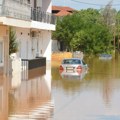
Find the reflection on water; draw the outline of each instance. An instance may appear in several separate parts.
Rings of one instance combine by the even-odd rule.
[[[71,80],[83,80],[85,76],[86,75],[88,70],[87,69],[81,72],[82,71],[72,71],[74,70],[70,71],[59,71],[60,74],[63,80],[64,79],[68,80],[66,79]]]
[[[52,88],[56,106],[55,107],[54,120],[120,120],[120,106],[119,102],[120,98],[120,56],[118,56],[109,61],[101,60],[97,59],[99,58],[85,58],[85,60],[89,67],[89,71],[88,72],[83,79],[79,81],[80,80],[71,79],[73,80],[67,80],[62,78],[58,71],[59,66],[57,67],[53,67],[52,70]]]
[[[0,120],[7,120],[8,118],[8,89],[7,91],[8,87],[7,89],[8,85],[6,78],[6,77],[1,74],[0,77]]]
[[[5,76],[1,75],[0,78],[0,120],[42,120],[46,120],[50,119],[53,113],[54,105],[53,98],[52,100],[51,93],[51,77],[49,77],[51,74],[50,70],[47,70],[46,72],[45,68],[39,68],[41,69],[37,69],[29,71],[25,71],[21,74],[23,75],[23,73],[25,78],[24,80],[22,75],[22,79],[18,74],[18,78],[16,79],[15,80],[16,76],[13,75],[9,78],[5,78]]]

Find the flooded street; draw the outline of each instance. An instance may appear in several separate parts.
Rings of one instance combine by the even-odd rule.
[[[42,67],[42,68],[30,71],[24,71],[22,74],[20,79],[15,76],[11,76],[9,79],[4,76],[0,75],[0,120],[120,120],[120,62],[120,55],[114,58],[116,59],[108,60],[99,60],[99,58],[86,58],[85,61],[88,65],[89,69],[84,73],[77,75],[70,75],[72,76],[66,75],[66,76],[61,73],[59,73],[59,69],[60,61],[58,62],[52,61],[52,68],[47,68]]]
[[[54,117],[53,115],[54,120],[120,120],[120,69],[120,56],[118,56],[111,60],[105,61],[107,60],[99,60],[98,58],[94,58],[88,59],[88,58],[85,60],[89,67],[89,69],[86,75],[81,79],[77,79],[67,76],[64,78],[58,74],[58,68],[56,67],[52,68],[52,79],[53,77],[52,84],[52,93],[54,98],[55,104]]]
[[[21,78],[20,79],[18,75],[13,76],[10,78],[6,78],[6,77],[1,75],[0,78],[0,120],[49,120],[51,117],[53,113],[54,109],[54,102],[51,96],[51,80],[50,73],[51,73],[50,69],[46,70],[45,69],[47,68],[43,67],[40,67],[42,68],[28,71],[27,70],[22,72]]]

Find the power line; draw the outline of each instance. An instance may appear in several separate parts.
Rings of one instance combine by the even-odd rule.
[[[70,0],[74,2],[77,2],[77,3],[87,4],[87,5],[94,5],[94,6],[107,6],[104,4],[87,3],[87,2],[82,2],[77,0]],[[112,6],[120,6],[120,4],[112,4]],[[108,6],[108,5],[107,5]]]

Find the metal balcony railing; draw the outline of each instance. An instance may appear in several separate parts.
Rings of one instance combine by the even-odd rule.
[[[55,24],[56,20],[56,17],[53,15],[49,13],[44,12],[38,9],[32,8],[31,9],[31,18],[32,20],[46,23]]]
[[[31,8],[28,6],[24,7],[26,8],[17,9],[16,7],[10,6],[10,7],[8,6],[0,5],[0,16],[3,16],[13,18],[22,20],[26,20],[30,21],[30,20],[46,23],[51,24],[55,24],[56,22],[56,17],[53,15],[49,13],[44,12],[40,10]]]

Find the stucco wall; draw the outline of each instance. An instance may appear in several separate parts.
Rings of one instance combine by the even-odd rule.
[[[0,0],[0,15],[2,10],[1,4],[2,5],[3,0]]]
[[[22,18],[26,19],[30,19],[31,13],[31,7],[29,5],[22,3],[12,0],[6,0],[5,3],[6,8],[5,11],[8,15],[8,12],[11,17],[16,17],[20,19],[24,19]]]
[[[51,13],[51,8],[52,4],[51,0],[44,0],[43,4],[42,2],[42,7],[43,11],[45,11]]]
[[[2,45],[1,47],[2,47],[0,50],[1,50],[0,53],[0,58],[1,62],[0,60],[0,66],[4,66],[5,61],[4,60],[4,55],[7,53],[4,53],[5,43],[5,39],[4,38],[6,35],[6,27],[4,26],[0,26],[0,41]]]
[[[44,56],[47,56],[47,59],[48,61],[51,60],[51,31],[45,31],[43,34],[43,39],[44,41],[43,46]],[[47,37],[46,38],[46,36],[47,36]]]
[[[37,0],[37,7],[41,7],[41,10],[47,12],[51,13],[51,8],[52,4],[51,0]],[[35,6],[34,5],[34,1],[33,0],[29,1],[31,2],[31,7]]]
[[[30,29],[23,29],[23,28],[15,28],[16,29],[16,37],[17,37],[17,40],[19,44],[19,52],[18,52],[18,55],[20,58],[25,59],[25,58],[28,58],[30,56],[28,55],[29,53],[28,53],[28,45],[30,44],[28,42],[30,41]],[[28,44],[27,44],[28,43]]]
[[[2,1],[4,0],[0,0],[0,4],[2,4]]]
[[[47,60],[51,60],[51,32],[49,31],[36,31],[40,34],[36,37],[31,37],[30,33],[30,29],[16,28],[15,27],[16,31],[17,40],[19,44],[19,49],[18,56],[19,56],[23,59],[32,59],[36,57],[38,53],[40,55],[38,56],[43,56],[47,58]]]
[[[6,26],[4,26],[0,25],[0,37],[6,36]]]

